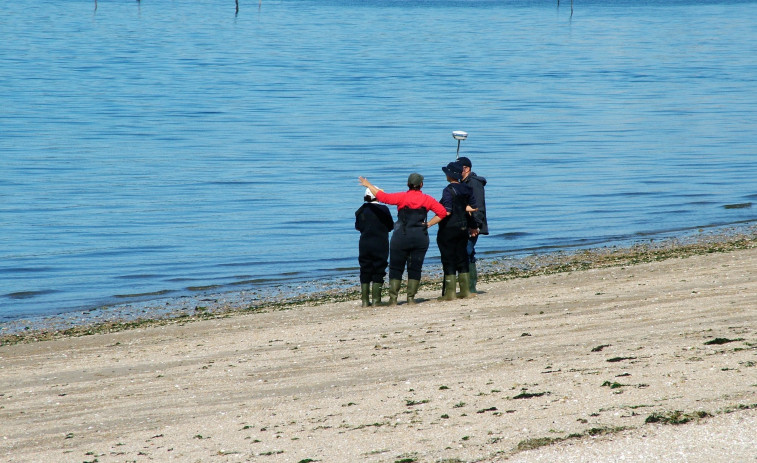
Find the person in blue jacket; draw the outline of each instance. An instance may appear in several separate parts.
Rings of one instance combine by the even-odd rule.
[[[437,235],[437,243],[439,248],[444,276],[442,300],[453,300],[458,297],[463,298],[471,297],[470,286],[469,260],[467,250],[469,236],[477,233],[477,228],[470,212],[477,210],[477,200],[471,187],[462,182],[463,165],[458,162],[450,162],[447,166],[442,168],[447,177],[448,184],[443,191],[441,202],[449,214],[439,224],[439,229]],[[459,296],[455,293],[458,281],[460,288]]]

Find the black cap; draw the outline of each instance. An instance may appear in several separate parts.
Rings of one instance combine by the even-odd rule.
[[[462,181],[462,171],[463,165],[459,162],[450,162],[447,166],[442,168],[443,172],[449,177],[458,181]]]
[[[472,168],[472,165],[470,159],[466,157],[461,157],[456,161],[458,162],[464,166],[467,167]]]

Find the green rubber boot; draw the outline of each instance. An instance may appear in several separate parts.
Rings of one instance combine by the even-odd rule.
[[[370,283],[361,283],[361,289],[362,307],[367,307],[371,305],[370,300]]]
[[[414,298],[417,293],[420,284],[420,280],[408,279],[407,286],[407,304],[415,304],[415,300]]]
[[[476,287],[478,278],[476,265],[474,261],[469,264],[470,282],[470,292],[473,293],[477,293],[477,291]]]
[[[460,298],[469,298],[475,296],[470,290],[470,273],[460,273],[458,277],[460,292],[458,296]]]
[[[444,275],[443,289],[443,293],[442,297],[438,298],[439,301],[448,301],[456,299],[456,275]]]
[[[382,289],[383,283],[378,283],[374,282],[372,285],[372,294],[371,292],[372,300],[372,306],[378,306],[382,305],[381,297],[382,295]]]
[[[389,287],[388,291],[389,297],[388,305],[392,306],[397,304],[397,299],[399,292],[401,284],[401,280],[395,279],[389,279]]]

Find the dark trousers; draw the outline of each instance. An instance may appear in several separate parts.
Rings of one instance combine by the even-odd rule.
[[[468,230],[454,227],[444,227],[439,229],[437,236],[437,242],[440,252],[443,271],[445,275],[454,275],[457,273],[469,273],[469,259],[467,250],[468,242]]]
[[[475,251],[475,246],[477,242],[478,238],[478,236],[474,236],[476,237],[468,237],[467,251],[470,263],[474,263],[476,262]]]
[[[397,227],[391,237],[390,244],[389,277],[391,279],[401,280],[405,268],[407,265],[408,279],[420,280],[422,272],[423,263],[429,244],[428,231],[423,227],[408,227],[404,232],[401,227]]]
[[[389,252],[387,240],[367,239],[361,239],[359,243],[359,251],[360,283],[382,283],[386,274],[387,260]]]

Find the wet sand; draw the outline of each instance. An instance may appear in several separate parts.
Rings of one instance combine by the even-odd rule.
[[[308,304],[197,321],[180,321],[117,332],[0,346],[0,457],[7,462],[92,461],[319,462],[656,461],[757,462],[757,248],[646,263],[582,270],[479,284],[484,293],[473,299],[437,303],[438,290],[425,289],[418,295],[428,300],[413,306],[361,308],[358,300]]]

